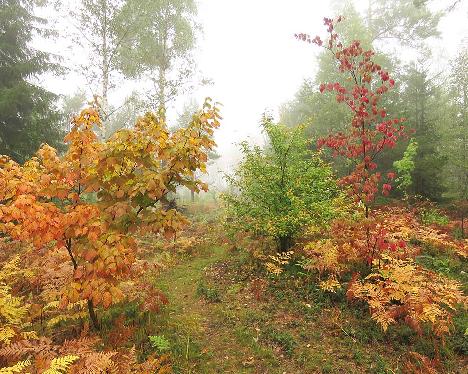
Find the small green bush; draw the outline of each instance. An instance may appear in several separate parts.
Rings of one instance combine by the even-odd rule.
[[[153,347],[154,348],[158,350],[160,352],[164,352],[170,350],[170,344],[169,342],[164,336],[160,335],[153,335],[155,336],[150,336],[148,337]]]
[[[245,142],[241,144],[243,158],[234,174],[226,177],[231,191],[222,195],[226,208],[227,218],[230,228],[270,238],[277,242],[279,252],[284,252],[288,250],[302,230],[310,225],[319,226],[326,224],[337,215],[341,207],[340,192],[329,164],[320,159],[319,154],[312,151],[310,141],[306,136],[303,127],[289,128],[283,125],[273,123],[271,118],[265,117],[262,126],[267,139],[266,147],[252,146]]]
[[[441,225],[447,225],[449,222],[449,218],[436,209],[426,209],[421,212],[421,221],[426,225],[436,224]]]

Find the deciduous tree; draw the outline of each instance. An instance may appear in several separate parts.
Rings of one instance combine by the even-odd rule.
[[[119,50],[119,62],[123,72],[130,77],[148,79],[153,85],[150,101],[154,108],[166,108],[168,102],[172,101],[186,84],[193,72],[193,64],[192,51],[195,45],[197,26],[195,19],[197,8],[196,3],[192,0],[128,0],[122,11],[123,17],[120,18],[121,27],[126,27],[130,24],[138,24],[138,29],[122,46]]]
[[[38,250],[60,251],[68,254],[73,267],[67,286],[63,291],[61,299],[62,306],[82,300],[87,302],[90,318],[97,329],[98,321],[94,308],[97,304],[107,307],[125,297],[119,288],[119,282],[127,277],[134,258],[136,244],[134,235],[145,231],[172,237],[187,221],[179,212],[164,207],[165,196],[179,185],[198,191],[208,187],[194,176],[195,171],[206,169],[207,153],[214,147],[213,132],[219,125],[218,108],[207,101],[188,126],[173,133],[169,132],[163,117],[149,113],[138,120],[134,128],[119,131],[106,141],[100,141],[94,132],[101,124],[98,108],[88,108],[73,120],[73,128],[66,138],[69,147],[65,155],[59,156],[56,150],[47,145],[42,146],[35,157],[21,165],[6,157],[2,157],[0,165],[0,232],[7,234],[16,240],[31,244]]]
[[[466,301],[459,283],[444,278],[415,264],[413,257],[418,249],[407,245],[410,238],[408,234],[417,227],[407,216],[401,225],[402,214],[391,217],[382,210],[371,210],[372,204],[380,189],[383,177],[376,170],[376,156],[392,148],[406,134],[400,118],[389,119],[386,108],[382,106],[382,97],[396,85],[389,73],[373,60],[374,53],[363,49],[357,40],[346,46],[335,31],[335,24],[341,21],[340,17],[335,20],[324,18],[329,37],[324,43],[319,36],[312,38],[306,34],[297,34],[298,39],[325,47],[334,56],[337,68],[346,78],[347,85],[336,83],[323,83],[320,87],[321,92],[334,92],[338,103],[345,105],[352,114],[352,119],[345,131],[330,135],[319,141],[319,145],[331,148],[336,156],[340,155],[352,161],[355,166],[351,173],[341,179],[341,183],[355,200],[356,208],[363,207],[363,217],[351,217],[333,222],[328,238],[309,243],[305,248],[307,259],[303,265],[304,269],[317,271],[320,276],[325,275],[329,278],[320,282],[320,287],[332,292],[342,287],[338,277],[344,273],[355,272],[348,286],[348,298],[367,301],[372,316],[385,330],[392,322],[403,321],[416,331],[422,334],[424,324],[431,325],[432,335],[441,339],[449,332],[451,316],[457,305]],[[385,195],[392,189],[388,181],[382,184],[381,190]],[[450,241],[441,240],[445,248],[452,248]],[[464,257],[466,251],[462,242],[459,253]],[[394,173],[387,173],[388,180],[394,179]],[[436,240],[440,243],[440,235]],[[362,267],[366,262],[367,268]]]
[[[409,199],[410,194],[410,190],[413,182],[412,179],[412,174],[415,168],[414,159],[417,153],[418,145],[413,139],[411,139],[403,155],[403,158],[394,162],[393,165],[399,176],[396,179],[396,183],[399,190],[404,194],[406,199]]]

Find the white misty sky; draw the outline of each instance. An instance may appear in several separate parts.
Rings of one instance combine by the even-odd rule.
[[[316,57],[319,52],[318,48],[296,41],[293,33],[302,32],[323,35],[323,17],[332,16],[330,0],[199,0],[199,20],[204,30],[199,42],[199,47],[196,55],[199,68],[204,76],[213,80],[213,85],[200,88],[189,95],[201,103],[204,97],[209,96],[223,104],[222,114],[224,118],[221,129],[217,132],[216,137],[222,159],[218,163],[223,170],[230,170],[237,157],[235,144],[248,138],[256,142],[262,142],[262,136],[258,125],[261,115],[265,109],[277,110],[278,106],[292,98],[302,82],[304,78],[313,76],[316,70]],[[439,28],[442,32],[442,38],[432,43],[440,69],[449,57],[453,56],[462,39],[468,35],[467,17],[468,13],[468,1],[462,0],[462,4],[442,21]],[[74,74],[70,74],[60,79],[47,80],[47,86],[55,92],[63,94],[72,94],[84,81]],[[114,98],[121,99],[132,90],[128,85],[113,93]],[[183,103],[185,98],[180,98],[172,111],[177,112]],[[355,0],[359,8],[367,5],[367,0]],[[62,48],[59,42],[54,48]],[[440,2],[446,4],[446,0]]]
[[[267,109],[274,110],[292,97],[304,79],[314,73],[314,57],[319,51],[303,43],[298,42],[294,37],[295,33],[305,31],[317,33],[321,30],[323,16],[330,14],[327,1],[316,1],[294,0],[285,1],[251,0],[202,0],[200,4],[200,20],[204,28],[204,36],[200,45],[201,49],[199,63],[201,70],[214,81],[215,85],[203,88],[200,96],[209,95],[222,103],[224,120],[217,136],[219,148],[224,157],[224,167],[235,161],[236,148],[235,144],[249,137],[254,141],[262,140],[258,124],[262,114]]]

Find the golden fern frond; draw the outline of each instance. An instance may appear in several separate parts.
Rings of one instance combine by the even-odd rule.
[[[11,293],[11,289],[8,285],[0,283],[0,316],[4,319],[10,324],[20,324],[22,320],[27,316],[28,307],[22,304],[22,298],[13,296]]]
[[[0,271],[0,281],[5,281],[11,278],[20,276],[24,277],[29,278],[34,275],[33,271],[29,269],[22,269],[20,265],[20,261],[21,259],[20,255],[15,255],[7,262],[3,265]]]
[[[68,310],[78,309],[82,309],[86,307],[87,300],[80,300],[74,303],[70,303],[66,306]],[[60,302],[59,300],[55,300],[46,304],[43,309],[44,311],[55,310],[61,309],[60,308]]]
[[[3,281],[7,279],[19,271],[19,266],[20,256],[16,255],[3,265],[3,266],[0,272],[0,281]]]
[[[67,356],[60,357],[52,359],[49,369],[45,370],[42,374],[66,374],[68,369],[73,363],[79,359],[80,358],[78,356],[70,355]]]
[[[31,362],[28,360],[24,360],[26,361],[21,361],[14,365],[9,367],[3,368],[0,369],[0,374],[9,374],[20,373],[27,367],[31,365]]]
[[[133,366],[137,364],[138,362],[137,354],[136,350],[135,345],[133,345],[129,352],[128,357],[128,362],[130,366]]]
[[[38,340],[39,338],[36,331],[24,331],[20,333],[23,339],[29,340],[33,339],[34,340]]]
[[[0,328],[0,342],[2,342],[8,345],[11,343],[11,340],[16,334],[15,330],[9,326],[5,326]]]
[[[61,322],[65,321],[74,320],[78,320],[84,318],[86,318],[87,314],[85,311],[80,311],[80,312],[72,314],[66,315],[59,315],[52,318],[47,322],[47,326],[50,327],[48,328],[53,327]]]
[[[56,300],[55,300],[46,304],[43,308],[44,311],[50,310],[54,310],[59,308],[60,304],[60,301]]]
[[[79,309],[84,309],[87,305],[87,300],[78,300],[77,302],[71,303],[68,304],[67,307],[68,310]]]

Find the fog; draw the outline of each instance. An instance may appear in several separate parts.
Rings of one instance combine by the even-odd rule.
[[[198,68],[197,78],[209,78],[213,84],[194,88],[180,95],[168,108],[170,119],[174,120],[185,103],[193,99],[200,103],[208,96],[223,104],[222,114],[224,119],[216,137],[220,158],[210,170],[214,173],[231,172],[239,157],[236,144],[243,140],[262,143],[263,139],[259,125],[260,116],[266,109],[276,114],[280,105],[292,99],[303,81],[316,73],[319,49],[299,42],[293,37],[295,32],[306,32],[312,35],[323,34],[323,16],[334,15],[337,1],[299,0],[277,1],[258,0],[252,1],[200,0],[197,20],[202,28],[194,55]],[[426,42],[432,51],[431,70],[443,71],[448,60],[455,55],[468,31],[467,23],[468,5],[466,1],[462,1],[442,19],[439,25],[441,37],[437,39],[430,39]],[[77,62],[86,62],[86,51],[75,45],[66,37],[66,30],[73,26],[73,20],[59,17],[55,24],[60,33],[56,43],[38,39],[35,44],[46,50],[62,56],[66,65],[72,68]],[[93,88],[77,73],[72,69],[60,76],[45,75],[40,78],[40,83],[57,94],[71,95],[78,90],[85,90],[88,96],[92,96]],[[109,95],[111,104],[118,106],[134,90],[146,84],[141,82],[136,83],[121,79]],[[362,12],[366,10],[367,0],[355,0],[355,6]],[[435,2],[430,6],[441,10],[448,2]],[[391,42],[381,46],[386,50],[396,52]],[[43,9],[41,14],[49,16],[55,13],[49,9]]]

